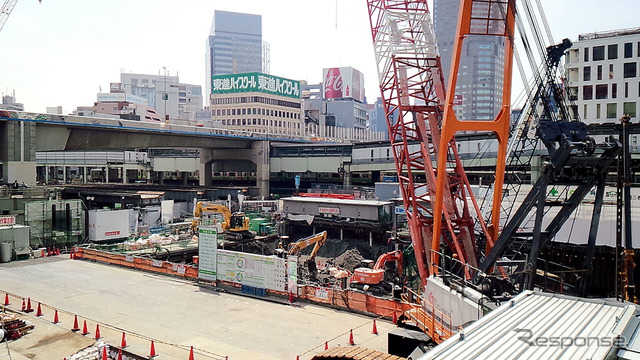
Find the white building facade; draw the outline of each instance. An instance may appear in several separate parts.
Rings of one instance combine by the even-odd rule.
[[[631,115],[631,121],[637,121],[637,111],[640,98],[640,28],[635,29],[617,30],[579,35],[578,41],[574,42],[572,48],[567,51],[565,68],[567,81],[567,86],[571,99],[576,102],[578,115],[586,123],[606,123],[619,122],[623,114]]]

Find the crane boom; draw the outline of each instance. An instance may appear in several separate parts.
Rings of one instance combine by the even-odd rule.
[[[16,4],[18,0],[5,0],[5,1],[0,11],[0,31],[1,31],[8,18]]]
[[[474,218],[488,239],[488,232],[460,160],[453,137],[442,139],[440,127],[445,107],[445,89],[440,57],[426,0],[368,0],[372,36],[378,69],[380,86],[395,163],[421,280],[424,286],[429,275],[435,272],[432,250],[439,251],[441,240],[458,259],[473,266],[477,266],[479,256],[474,233]],[[444,159],[437,172],[434,162],[439,153]],[[437,178],[442,180],[443,190],[436,195]],[[464,268],[464,277],[470,278],[469,268]],[[423,182],[419,179],[423,173],[425,178]],[[419,145],[418,149],[414,150],[413,144]],[[470,215],[473,209],[475,216]]]

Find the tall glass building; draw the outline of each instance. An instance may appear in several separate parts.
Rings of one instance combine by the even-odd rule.
[[[262,38],[262,19],[260,15],[247,14],[215,10],[210,33],[207,40],[206,65],[206,74],[207,94],[211,94],[211,76],[220,75],[255,72],[269,73],[264,64],[268,64],[268,45],[263,45]]]
[[[461,120],[492,120],[501,108],[504,59],[504,42],[502,38],[487,36],[468,36],[463,46],[463,54],[460,63],[456,92],[457,99],[455,109],[457,117]],[[434,20],[434,28],[441,57],[444,77],[447,85],[449,79],[460,4],[461,0],[434,0],[433,16]]]

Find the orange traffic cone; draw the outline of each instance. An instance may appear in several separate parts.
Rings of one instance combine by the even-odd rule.
[[[191,346],[189,357],[189,359],[187,360],[195,360],[194,355],[193,346]]]
[[[79,331],[80,329],[78,325],[78,319],[76,314],[74,318],[74,323],[72,328],[71,331]]]
[[[376,334],[377,335],[378,333],[376,324],[376,320],[374,318],[373,323],[372,334]]]
[[[325,343],[324,350],[328,350],[328,341],[325,341]]]
[[[69,259],[70,257],[70,259],[74,259],[74,254],[73,250],[71,250],[70,255]]]
[[[289,303],[293,303],[294,301],[293,293],[291,292],[289,292]]]
[[[96,340],[100,339],[101,335],[100,334],[99,324],[96,324],[95,337],[94,336],[95,340]]]
[[[6,306],[10,305],[10,303],[9,299],[8,294],[5,294],[4,306]]]
[[[122,349],[119,349],[117,360],[122,360]]]
[[[102,360],[108,360],[107,351],[107,346],[104,346],[102,352]]]
[[[86,335],[89,334],[87,327],[87,324],[85,319],[83,325],[82,335]]]
[[[57,310],[55,310],[53,323],[56,324],[59,322],[58,314]]]
[[[150,353],[149,357],[155,357],[157,355],[155,349],[154,342],[152,339],[150,347]]]
[[[22,312],[26,312],[26,303],[24,298],[23,298],[21,310]]]
[[[33,309],[31,305],[30,297],[28,297],[27,302],[27,306],[25,312],[33,312]]]
[[[43,313],[41,309],[41,305],[39,302],[38,304],[36,316],[43,316]]]
[[[296,357],[296,360],[300,360],[300,358],[298,354]]]
[[[397,324],[397,315],[395,311],[393,312],[393,316],[392,320],[393,324]]]
[[[122,333],[121,348],[123,348],[127,347],[127,344],[125,336],[125,332]]]
[[[355,345],[353,334],[353,331],[351,330],[350,329],[349,345]]]

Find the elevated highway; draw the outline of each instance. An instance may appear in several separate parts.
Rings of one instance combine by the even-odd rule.
[[[193,148],[200,149],[200,170],[211,169],[211,164],[217,159],[250,160],[257,165],[257,184],[261,194],[268,194],[269,168],[269,142],[276,140],[282,143],[306,143],[310,141],[298,136],[278,134],[277,137],[247,132],[131,120],[63,115],[56,115],[9,111],[0,111],[0,160],[2,164],[2,177],[9,182],[16,180],[30,184],[35,184],[35,153],[41,151],[74,151],[169,148]],[[201,171],[205,176],[200,179],[201,186],[211,183],[211,171]]]

